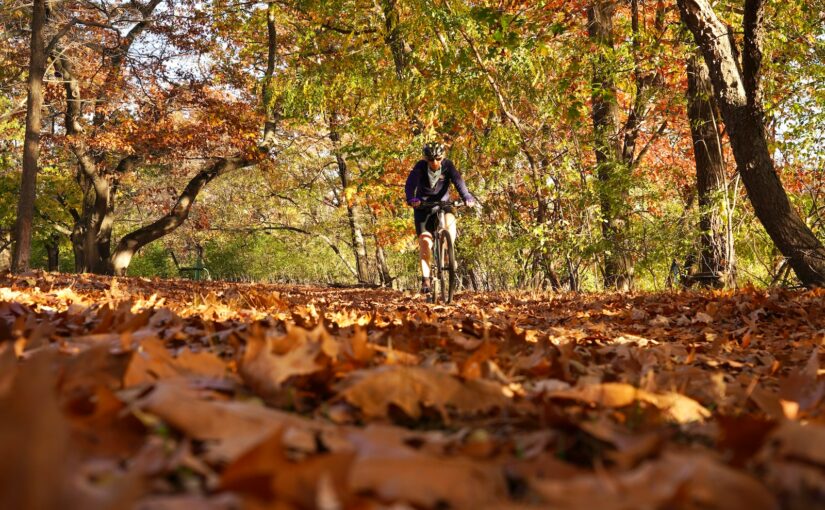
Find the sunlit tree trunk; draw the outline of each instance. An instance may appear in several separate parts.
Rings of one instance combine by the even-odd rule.
[[[11,270],[15,272],[23,272],[29,269],[30,261],[34,207],[42,122],[42,111],[43,99],[42,84],[46,66],[47,57],[45,43],[45,30],[47,19],[47,11],[46,0],[34,0],[32,8],[29,74],[27,83],[28,89],[26,124],[23,153],[23,164],[14,238],[15,242]]]
[[[132,258],[139,249],[177,229],[187,218],[198,195],[207,184],[216,178],[224,174],[250,165],[250,161],[243,158],[222,158],[207,166],[191,179],[178,198],[175,204],[167,214],[150,224],[140,228],[124,236],[118,243],[111,257],[112,270],[115,275],[125,275]]]
[[[767,140],[760,85],[762,54],[762,37],[764,29],[764,4],[762,0],[746,0],[744,11],[744,45],[740,64],[737,58],[737,49],[727,26],[720,21],[707,0],[677,0],[683,20],[693,34],[708,67],[716,101],[721,111],[731,143],[737,167],[757,216],[802,283],[808,286],[825,286],[825,248],[792,206],[773,164]]]
[[[353,252],[356,262],[356,271],[358,282],[365,283],[369,281],[366,245],[363,233],[361,209],[354,203],[352,190],[351,175],[347,163],[342,154],[338,145],[340,140],[334,118],[338,116],[333,113],[330,123],[330,139],[333,143],[337,167],[342,189],[341,198],[346,208]]]

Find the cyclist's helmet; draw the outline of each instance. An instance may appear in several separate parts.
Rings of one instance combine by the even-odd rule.
[[[444,146],[437,142],[429,142],[424,145],[422,152],[425,159],[429,161],[434,161],[440,159],[444,157],[446,151]]]

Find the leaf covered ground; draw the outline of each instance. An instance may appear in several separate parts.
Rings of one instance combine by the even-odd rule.
[[[427,305],[415,296],[387,290],[337,289],[39,274],[0,279],[0,508],[278,508],[396,508],[720,509],[825,508],[825,370],[820,369],[825,328],[825,291],[794,292],[750,289],[729,292],[531,296],[511,294],[462,294],[453,307]]]

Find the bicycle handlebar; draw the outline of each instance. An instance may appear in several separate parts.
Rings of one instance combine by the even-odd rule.
[[[460,200],[448,202],[429,202],[431,203],[423,202],[421,203],[415,208],[420,209],[429,209],[433,210],[444,207],[457,208],[466,207],[465,201]]]

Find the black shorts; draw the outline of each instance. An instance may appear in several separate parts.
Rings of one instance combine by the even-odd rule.
[[[425,230],[433,235],[437,227],[438,214],[429,214],[432,212],[428,209],[414,209],[414,218],[416,233],[419,237]]]

